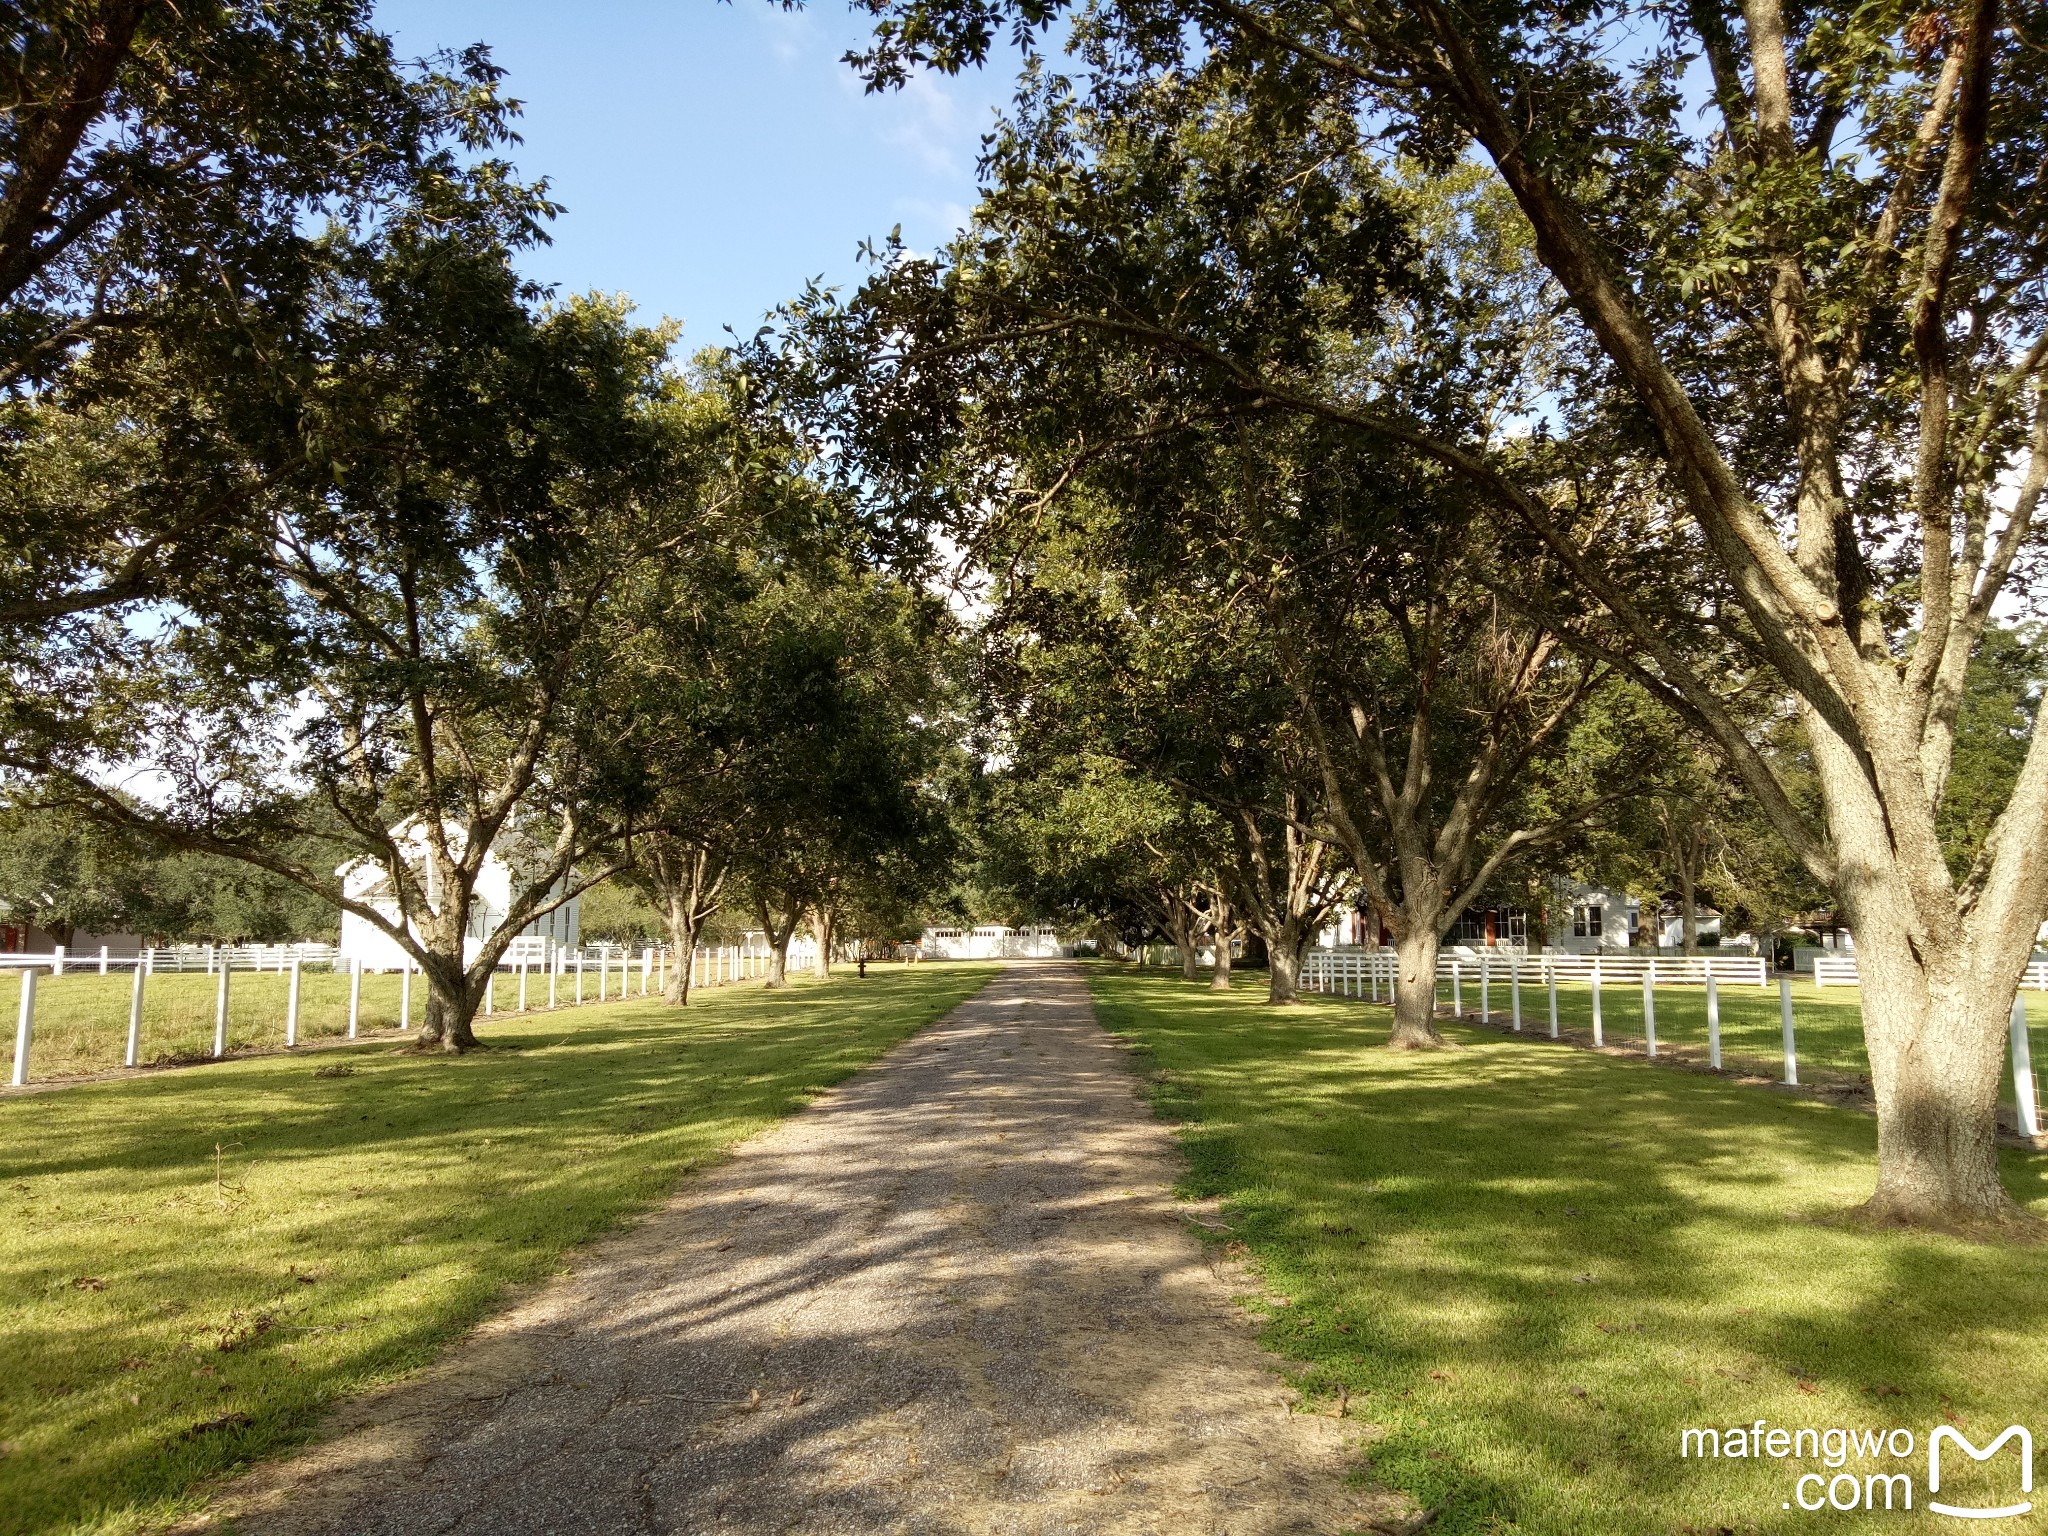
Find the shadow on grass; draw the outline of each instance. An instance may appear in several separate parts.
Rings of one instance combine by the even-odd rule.
[[[1680,1459],[1682,1428],[1739,1424],[1909,1426],[1920,1439],[1944,1417],[1984,1430],[2039,1416],[2048,1369],[2048,1253],[1852,1229],[1809,1219],[1854,1205],[1869,1192],[1876,1131],[1867,1118],[1689,1073],[1453,1027],[1460,1050],[1424,1055],[1383,1051],[1384,1022],[1334,1000],[1278,1011],[1168,981],[1097,971],[1091,978],[1104,1022],[1148,1051],[1166,1112],[1188,1120],[1189,1193],[1219,1196],[1274,1287],[1295,1301],[1267,1321],[1266,1342],[1300,1364],[1302,1386],[1385,1431],[1370,1452],[1373,1473],[1441,1512],[1441,1529],[1567,1532],[1782,1529],[1807,1516],[1784,1508],[1803,1463]],[[2038,1209],[2048,1195],[2041,1158],[2009,1157],[2008,1188]]]
[[[890,973],[779,993],[722,990],[680,1012],[649,1000],[487,1024],[493,1048],[459,1060],[419,1055],[389,1043],[227,1063],[202,1071],[133,1078],[0,1102],[0,1290],[8,1367],[0,1382],[0,1530],[111,1529],[176,1510],[192,1485],[306,1432],[329,1402],[414,1368],[489,1309],[507,1286],[545,1276],[567,1250],[662,1196],[679,1176],[854,1071],[979,988],[992,969],[965,966]],[[345,1061],[349,1075],[316,1075]]]

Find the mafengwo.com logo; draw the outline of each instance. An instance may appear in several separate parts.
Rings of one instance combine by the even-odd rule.
[[[1980,1446],[1951,1425],[1939,1425],[1923,1436],[1903,1427],[1878,1430],[1773,1426],[1760,1419],[1747,1427],[1686,1429],[1681,1432],[1681,1457],[1787,1462],[1788,1493],[1783,1508],[1838,1512],[1918,1509],[1963,1520],[1993,1520],[2031,1513],[2033,1442],[2029,1429],[2015,1423]],[[1988,1464],[1980,1476],[1977,1464]]]

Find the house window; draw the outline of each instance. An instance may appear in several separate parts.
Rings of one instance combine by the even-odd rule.
[[[1595,902],[1574,907],[1573,937],[1600,937],[1603,930],[1604,906]]]
[[[1631,939],[1638,934],[1640,926],[1640,911],[1632,908],[1627,915],[1627,926]]]

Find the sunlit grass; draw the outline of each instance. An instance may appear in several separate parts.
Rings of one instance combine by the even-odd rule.
[[[1333,998],[1279,1010],[1259,1006],[1254,987],[1221,999],[1197,985],[1103,968],[1091,976],[1103,1022],[1143,1048],[1161,1111],[1186,1120],[1190,1193],[1219,1196],[1273,1291],[1294,1303],[1271,1313],[1265,1341],[1297,1364],[1312,1405],[1370,1426],[1370,1473],[1440,1512],[1432,1532],[1520,1531],[1556,1536],[1649,1533],[1877,1528],[1880,1517],[1789,1510],[1797,1477],[1818,1463],[1681,1459],[1681,1429],[1735,1424],[1912,1429],[1918,1455],[1882,1468],[1914,1475],[1916,1510],[1881,1516],[1883,1529],[1932,1530],[1955,1523],[1925,1514],[1925,1436],[1946,1419],[1983,1441],[2009,1424],[2048,1421],[2048,1251],[1870,1231],[1840,1218],[1871,1189],[1876,1128],[1868,1116],[1725,1079],[1449,1024],[1458,1049],[1429,1055],[1385,1051],[1386,1013]],[[2017,1487],[2008,1452],[1995,1468],[1944,1469],[1944,1497],[1995,1503]],[[2043,1158],[2007,1154],[2007,1187],[2048,1216]]]
[[[678,1177],[850,1073],[981,987],[989,966],[894,967],[777,994],[739,987],[702,995],[686,1012],[643,1001],[483,1024],[491,1049],[459,1060],[414,1056],[390,1041],[237,1061],[11,1098],[0,1104],[0,1435],[0,1531],[117,1531],[185,1507],[202,1480],[307,1433],[325,1404],[411,1370],[490,1308],[508,1284],[549,1274],[568,1249],[663,1195]]]

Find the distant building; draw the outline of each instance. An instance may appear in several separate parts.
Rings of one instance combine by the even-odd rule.
[[[510,910],[516,862],[540,852],[522,832],[508,828],[486,855],[477,880],[465,942],[465,961],[473,959]],[[580,894],[527,925],[508,946],[503,963],[545,965],[557,949],[575,950],[580,943]],[[359,961],[366,970],[398,970],[408,958],[397,942],[365,918],[345,910],[342,915],[339,950],[343,963]],[[338,868],[346,898],[369,905],[394,924],[401,918],[389,871],[378,861],[362,857]],[[402,854],[424,882],[428,905],[437,906],[440,898],[433,866],[425,857],[426,827],[415,818],[392,829]],[[446,833],[458,849],[466,833],[459,825],[449,823]]]
[[[131,933],[104,933],[75,929],[62,941],[68,956],[96,956],[103,946],[113,956],[134,957],[148,944],[144,935]],[[0,953],[51,954],[60,941],[49,932],[30,924],[0,924]]]
[[[920,942],[923,957],[930,959],[1050,958],[1072,955],[1074,947],[1062,944],[1053,928],[1044,926],[1017,929],[1000,925],[986,925],[969,930],[949,929],[925,929]]]

